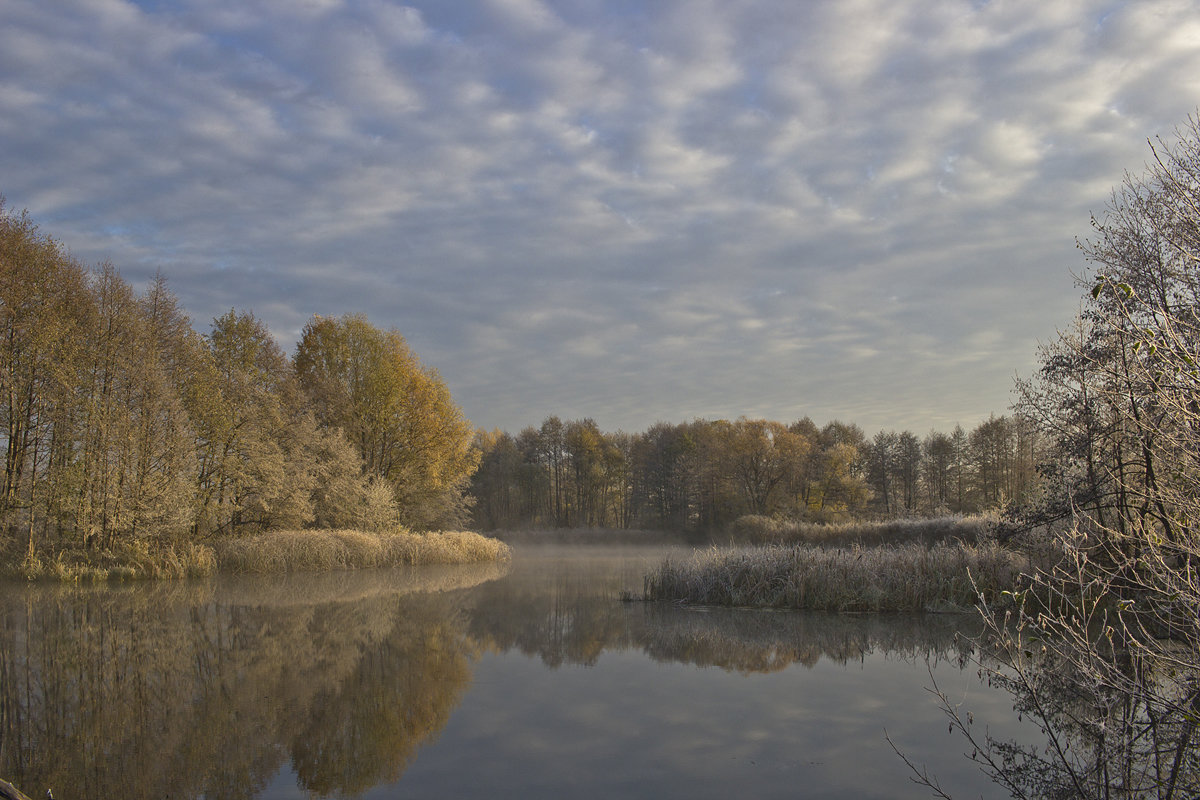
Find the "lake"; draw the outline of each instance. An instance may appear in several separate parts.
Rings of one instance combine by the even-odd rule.
[[[848,615],[695,608],[621,600],[622,592],[640,593],[643,572],[678,548],[523,545],[510,564],[381,570],[104,588],[0,584],[0,776],[37,798],[50,788],[60,800],[120,795],[133,798],[305,798],[316,797],[659,798],[926,798],[930,792],[912,783],[884,733],[958,797],[1004,796],[972,763],[928,690],[932,678],[995,736],[1035,741],[1037,732],[1015,720],[1009,697],[981,683],[963,637],[978,630],[971,615]]]

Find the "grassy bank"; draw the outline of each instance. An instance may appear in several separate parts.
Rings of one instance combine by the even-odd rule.
[[[176,579],[212,575],[218,570],[215,550],[206,544],[190,543],[163,544],[139,540],[120,544],[112,548],[92,551],[70,548],[58,550],[52,554],[17,555],[10,553],[3,554],[3,565],[0,574],[29,581],[47,580],[63,583],[98,582],[146,579]]]
[[[218,572],[263,574],[308,571],[324,571],[402,565],[463,564],[507,560],[511,549],[503,543],[471,532],[412,533],[404,530],[380,534],[349,530],[300,530],[270,532],[238,539],[219,540],[211,544],[188,543],[165,545],[142,541],[103,551],[62,550],[50,556],[19,557],[8,553],[2,562],[13,566],[0,573],[27,580],[48,580],[62,582],[97,582],[148,579],[174,579],[212,575]]]
[[[897,519],[881,521],[853,521],[842,523],[818,523],[781,520],[765,516],[750,515],[741,517],[731,524],[727,531],[728,540],[734,544],[775,545],[794,545],[798,544],[834,547],[891,545],[919,543],[929,546],[937,543],[954,541],[977,544],[987,540],[996,523],[995,517],[986,515],[954,516],[914,519]]]
[[[217,560],[220,571],[236,573],[272,573],[294,571],[320,571],[404,565],[462,564],[509,559],[510,549],[504,543],[472,532],[455,531],[430,533],[397,532],[377,534],[351,530],[302,530],[273,532],[220,543],[217,548]]]
[[[700,605],[741,606],[836,611],[913,611],[969,609],[977,602],[976,587],[987,597],[1014,587],[1027,564],[1024,557],[998,545],[939,544],[931,547],[915,544],[870,548],[826,548],[806,546],[774,546],[738,549],[716,548],[698,552],[686,561],[666,561],[645,578],[645,599],[678,601]]]

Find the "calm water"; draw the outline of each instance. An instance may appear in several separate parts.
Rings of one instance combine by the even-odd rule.
[[[1002,796],[974,767],[925,688],[935,679],[996,735],[1031,738],[1012,718],[1010,700],[981,684],[956,631],[971,633],[972,619],[955,616],[835,615],[685,608],[619,601],[622,589],[640,591],[642,575],[666,550],[526,546],[508,566],[429,568],[106,589],[0,586],[0,775],[35,797],[50,787],[63,800],[109,796],[160,798],[456,797],[527,798],[927,797],[889,746],[883,732],[961,797]]]

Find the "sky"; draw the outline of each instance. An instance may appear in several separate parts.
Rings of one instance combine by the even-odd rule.
[[[200,331],[231,308],[255,313],[290,353],[311,315],[365,314],[376,326],[399,330],[424,364],[438,370],[467,417],[478,427],[516,432],[553,414],[630,432],[695,418],[842,419],[866,429],[947,430],[1008,412],[1015,378],[1035,372],[1038,350],[1078,312],[1086,263],[1075,247],[1126,172],[1140,173],[1151,155],[1147,139],[1166,138],[1200,106],[1200,6],[1194,2],[850,0],[428,0],[0,0],[0,193],[89,265],[109,260],[138,288],[160,271]]]

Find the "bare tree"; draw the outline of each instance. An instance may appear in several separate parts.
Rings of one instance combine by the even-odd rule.
[[[981,606],[989,629],[980,663],[990,679],[1012,692],[1019,712],[1034,718],[1046,736],[1047,744],[1031,748],[993,740],[975,729],[967,713],[946,702],[952,724],[972,742],[985,769],[1017,798],[1179,798],[1200,796],[1200,535],[1200,123],[1194,117],[1173,143],[1151,142],[1152,161],[1143,175],[1129,176],[1113,195],[1106,214],[1093,222],[1096,237],[1080,245],[1097,270],[1085,279],[1089,289],[1080,323],[1045,352],[1043,378],[1072,376],[1064,385],[1048,380],[1026,386],[1024,404],[1037,411],[1044,433],[1055,440],[1058,504],[1072,513],[1055,540],[1060,556],[1053,566],[1036,572],[1000,606]],[[918,767],[917,778],[945,797],[945,792]]]

